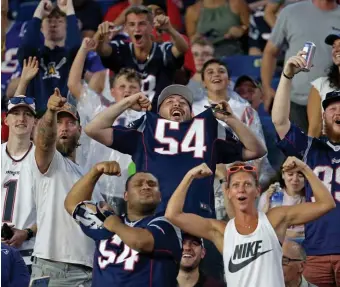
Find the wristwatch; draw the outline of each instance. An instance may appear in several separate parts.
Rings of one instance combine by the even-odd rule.
[[[34,234],[32,230],[33,229],[28,228],[24,230],[27,231],[27,236],[26,241],[29,241],[33,236],[34,238]]]

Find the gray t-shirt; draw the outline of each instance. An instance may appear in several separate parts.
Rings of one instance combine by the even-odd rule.
[[[316,44],[316,52],[313,63],[314,66],[309,73],[302,72],[295,76],[292,82],[292,87],[291,100],[295,103],[301,105],[307,105],[307,100],[311,86],[312,81],[327,74],[327,69],[332,64],[331,51],[331,47],[325,44],[325,40],[326,36],[332,33],[340,33],[340,6],[333,10],[329,11],[324,11],[319,9],[310,1],[304,1],[289,5],[280,12],[279,16],[274,28],[270,39],[276,47],[281,48],[286,41],[288,46],[285,57],[285,61],[292,56],[297,54],[297,52],[303,48],[305,42],[310,41]]]

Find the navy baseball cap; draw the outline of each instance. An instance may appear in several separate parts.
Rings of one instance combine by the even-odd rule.
[[[327,93],[325,98],[322,103],[322,106],[324,110],[331,104],[335,102],[340,101],[340,90],[336,90],[338,91],[334,91]]]
[[[332,46],[336,40],[340,39],[340,33],[337,34],[333,33],[335,34],[331,34],[326,37],[325,42],[327,45],[331,45]]]
[[[188,238],[197,242],[202,246],[203,249],[204,247],[204,242],[202,238],[192,235],[188,233],[182,233],[182,239],[185,240],[183,239]]]

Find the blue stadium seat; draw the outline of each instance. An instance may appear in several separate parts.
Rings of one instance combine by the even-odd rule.
[[[252,77],[257,80],[260,78],[261,62],[262,58],[263,57],[259,56],[235,55],[237,56],[226,57],[223,57],[221,61],[225,62],[228,67],[229,70],[232,77],[238,77],[243,75],[247,75]]]
[[[18,21],[22,22],[31,20],[33,16],[35,10],[39,3],[39,1],[22,1],[19,5],[18,9],[17,13],[18,12],[16,19]]]
[[[122,0],[95,0],[95,2],[96,2],[100,5],[103,17],[105,15],[108,9],[112,6],[117,3],[122,2]]]

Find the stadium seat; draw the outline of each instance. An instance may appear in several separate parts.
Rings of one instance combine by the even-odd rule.
[[[24,1],[22,2],[21,2],[18,9],[17,14],[16,20],[22,22],[31,20],[33,16],[35,10],[39,3],[39,1]]]
[[[109,8],[115,4],[123,1],[119,0],[95,0],[95,2],[96,2],[100,5],[101,9],[102,15],[105,15],[108,9]]]
[[[252,77],[257,80],[260,78],[260,70],[262,57],[260,56],[235,55],[237,56],[226,57],[222,57],[222,61],[226,63],[227,66],[232,77],[238,77],[243,75],[247,75]]]

